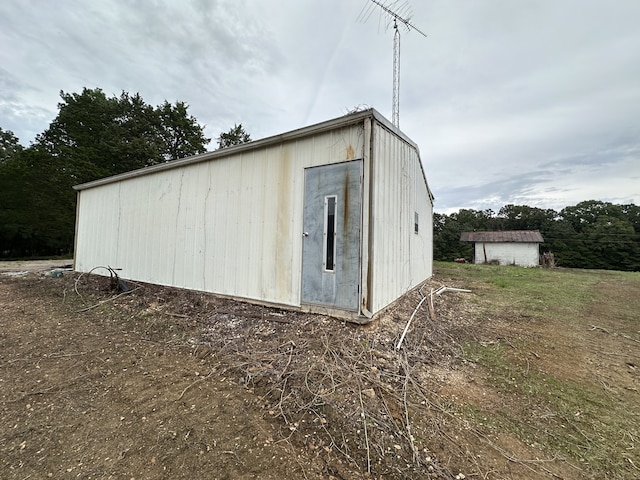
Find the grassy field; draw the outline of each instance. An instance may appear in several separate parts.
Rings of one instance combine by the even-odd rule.
[[[498,399],[489,405],[471,401],[461,406],[464,415],[480,429],[510,433],[527,445],[539,447],[552,458],[560,457],[595,478],[640,478],[640,369],[640,273],[558,269],[531,269],[446,263],[436,263],[437,277],[473,290],[472,298],[479,321],[488,328],[479,330],[478,338],[469,338],[463,343],[464,361],[475,367],[485,383],[494,390]]]

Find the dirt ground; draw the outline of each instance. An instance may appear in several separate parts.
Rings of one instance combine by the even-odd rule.
[[[477,306],[467,294],[453,292],[437,297],[433,313],[440,321],[413,328],[399,351],[395,347],[405,326],[425,292],[448,281],[437,277],[410,294],[371,326],[359,327],[323,316],[251,305],[196,292],[130,283],[128,292],[114,291],[108,278],[50,268],[66,266],[64,261],[33,265],[0,264],[0,470],[3,478],[162,479],[189,478],[231,479],[484,478],[590,478],[581,467],[508,433],[472,426],[460,406],[473,403],[484,409],[508,406],[508,400],[461,358],[460,347],[468,337],[494,343],[512,329],[506,316],[490,324],[478,323]],[[573,359],[589,354],[575,348],[579,344],[574,337],[549,335],[548,325],[533,322],[528,330],[519,334],[538,337],[541,349],[534,353],[541,369],[572,371],[572,375],[605,375],[610,388],[637,389],[637,381],[620,368],[620,379],[610,377],[617,373],[601,359],[587,363]],[[557,351],[566,348],[575,350],[562,358],[568,363],[558,363]],[[617,348],[605,344],[598,338],[598,348]]]

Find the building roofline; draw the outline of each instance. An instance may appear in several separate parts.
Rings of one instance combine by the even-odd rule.
[[[465,242],[488,243],[544,243],[544,240],[539,230],[507,230],[503,231],[482,231],[462,232],[460,236],[460,241]]]
[[[376,109],[370,109],[352,113],[326,121],[287,132],[242,144],[179,159],[103,178],[74,186],[74,190],[79,191],[124,180],[211,160],[222,158],[242,152],[266,147],[294,140],[315,134],[359,123],[370,117],[401,138],[415,148],[420,158],[418,146],[381,114]],[[426,184],[426,177],[423,170],[423,175]],[[431,193],[427,182],[427,190]]]

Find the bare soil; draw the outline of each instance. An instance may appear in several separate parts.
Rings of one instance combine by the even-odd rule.
[[[400,350],[395,347],[405,326],[425,293],[442,285],[466,288],[461,282],[437,276],[406,296],[372,325],[359,327],[324,316],[251,305],[197,292],[130,282],[131,292],[113,290],[109,278],[62,271],[62,276],[52,275],[50,266],[65,265],[65,261],[35,266],[0,265],[0,416],[0,470],[3,478],[161,479],[190,478],[230,479],[485,478],[598,478],[597,474],[574,459],[506,429],[487,426],[469,413],[512,408],[514,420],[526,421],[522,398],[508,395],[489,381],[489,374],[464,355],[464,344],[469,338],[484,344],[539,345],[519,352],[531,368],[560,377],[596,379],[625,401],[637,402],[638,377],[635,370],[637,340],[614,335],[617,319],[601,319],[593,329],[572,330],[548,320],[525,319],[508,308],[489,321],[480,314],[476,294],[450,292],[434,298],[433,310],[424,301]],[[619,285],[602,286],[618,297],[638,292],[620,292]]]

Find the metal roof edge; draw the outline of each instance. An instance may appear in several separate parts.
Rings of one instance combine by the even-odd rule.
[[[379,112],[373,108],[367,110],[376,121],[396,135],[401,138],[409,144],[419,152],[419,149],[416,143],[412,140],[397,127],[395,126],[386,118]]]
[[[469,231],[461,232],[459,241],[463,242],[478,243],[545,243],[543,236],[539,230],[499,230],[497,231]]]
[[[419,163],[422,175],[429,195],[432,203],[433,203],[435,197],[429,185],[424,168],[420,153],[420,150],[417,144],[412,140],[391,122],[376,110],[371,108],[372,117],[385,128],[399,137],[415,149],[418,155]]]
[[[205,161],[221,158],[235,154],[305,137],[312,134],[320,133],[337,128],[352,125],[360,122],[367,118],[371,118],[391,129],[394,133],[410,143],[417,149],[417,146],[378,112],[371,108],[308,126],[239,145],[229,147],[171,161],[103,178],[73,186],[74,190],[79,191],[111,183],[180,167]]]

